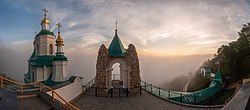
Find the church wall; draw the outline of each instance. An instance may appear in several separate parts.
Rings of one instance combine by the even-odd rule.
[[[35,72],[36,76],[36,81],[43,81],[43,71],[44,71],[42,66],[42,68],[40,67],[36,67],[36,74]]]
[[[32,82],[34,82],[34,80],[33,80],[35,76],[34,75],[35,72],[34,67],[30,66],[29,67],[30,80]]]
[[[62,73],[64,81],[68,76],[69,74],[68,71],[68,67],[67,69],[68,65],[67,67],[68,61],[64,61],[63,68],[62,66],[63,70],[63,73]]]
[[[46,67],[45,70],[44,80],[47,80],[51,73],[53,74],[53,67]]]
[[[49,75],[53,72],[53,68],[51,67],[44,67],[46,68],[42,67],[36,67],[36,71],[35,75],[36,73],[35,77],[36,75],[35,80],[38,81],[43,81],[48,79]]]
[[[35,39],[34,46],[34,47],[37,52],[36,51],[37,55],[39,55],[54,55],[55,51],[55,44],[54,40],[55,42],[55,37],[51,35],[43,35],[45,36],[41,36]],[[50,44],[52,44],[52,54],[50,52]]]
[[[67,77],[67,61],[54,61],[53,64],[53,74],[52,79],[55,81],[62,81],[66,78],[64,77]]]
[[[56,92],[66,100],[67,102],[71,101],[76,98],[83,92],[82,83],[81,79],[78,77],[77,77],[74,82],[68,85],[58,89],[54,90]],[[47,94],[51,95],[51,92],[47,92]],[[59,100],[63,103],[65,103],[60,100],[61,99],[57,99]]]

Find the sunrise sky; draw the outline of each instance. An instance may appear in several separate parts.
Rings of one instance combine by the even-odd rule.
[[[115,21],[118,20],[118,34],[126,49],[129,43],[133,43],[136,47],[140,57],[142,74],[144,79],[150,78],[158,76],[158,79],[166,80],[166,78],[170,79],[180,74],[184,74],[197,70],[204,60],[212,57],[216,52],[218,47],[223,44],[227,44],[232,41],[238,38],[237,32],[241,28],[242,24],[249,22],[250,18],[250,0],[0,0],[0,72],[22,76],[27,72],[27,61],[33,49],[32,43],[36,33],[40,31],[41,27],[40,23],[43,17],[42,9],[45,8],[49,11],[48,16],[51,22],[50,28],[55,34],[57,30],[55,26],[56,22],[61,22],[62,26],[62,35],[65,40],[64,50],[70,61],[69,63],[70,73],[75,73],[84,75],[94,76],[97,52],[100,45],[104,44],[108,47],[114,35],[115,25]],[[184,55],[201,55],[199,56],[177,57]],[[166,77],[161,77],[163,73]]]
[[[86,52],[95,52],[102,43],[109,45],[114,35],[115,20],[118,20],[118,29],[119,35],[124,44],[125,48],[130,43],[134,43],[140,52],[145,54],[168,55],[205,54],[214,54],[220,45],[225,44],[237,38],[237,32],[243,24],[248,22],[250,18],[250,2],[247,0],[165,0],[113,0],[112,2],[108,0],[45,0],[7,0],[0,2],[0,11],[1,15],[0,20],[0,38],[1,42],[11,47],[19,46],[30,49],[35,33],[40,31],[40,22],[43,16],[42,9],[47,8],[50,20],[51,20],[51,30],[56,32],[55,25],[58,21],[62,23],[62,34],[65,39],[66,44],[65,47],[66,52],[70,53],[78,51],[85,53]]]

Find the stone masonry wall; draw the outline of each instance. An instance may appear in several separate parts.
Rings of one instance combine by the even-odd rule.
[[[130,87],[130,91],[133,93],[131,94],[135,94],[140,92],[140,83],[141,79],[140,76],[140,72],[139,59],[134,45],[132,44],[130,44],[126,52],[126,56],[125,59],[128,64],[130,68],[129,75],[130,75],[129,79]]]

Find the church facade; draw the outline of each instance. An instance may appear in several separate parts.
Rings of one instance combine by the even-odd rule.
[[[28,60],[28,73],[24,75],[24,81],[27,83],[50,80],[57,82],[64,81],[67,76],[67,69],[68,59],[64,54],[63,48],[64,44],[64,41],[61,35],[60,29],[61,27],[60,23],[57,24],[58,28],[58,32],[57,37],[49,28],[50,24],[50,20],[47,18],[47,14],[48,10],[44,9],[44,17],[41,22],[41,29],[39,33],[35,36],[35,40],[33,41],[33,45],[34,49],[33,52]]]

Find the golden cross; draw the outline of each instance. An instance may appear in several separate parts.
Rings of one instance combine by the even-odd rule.
[[[48,10],[44,8],[42,11],[44,11],[44,17],[46,17],[46,15],[48,11]]]
[[[60,22],[59,22],[56,24],[58,28],[58,32],[60,32],[61,27],[62,27]]]

